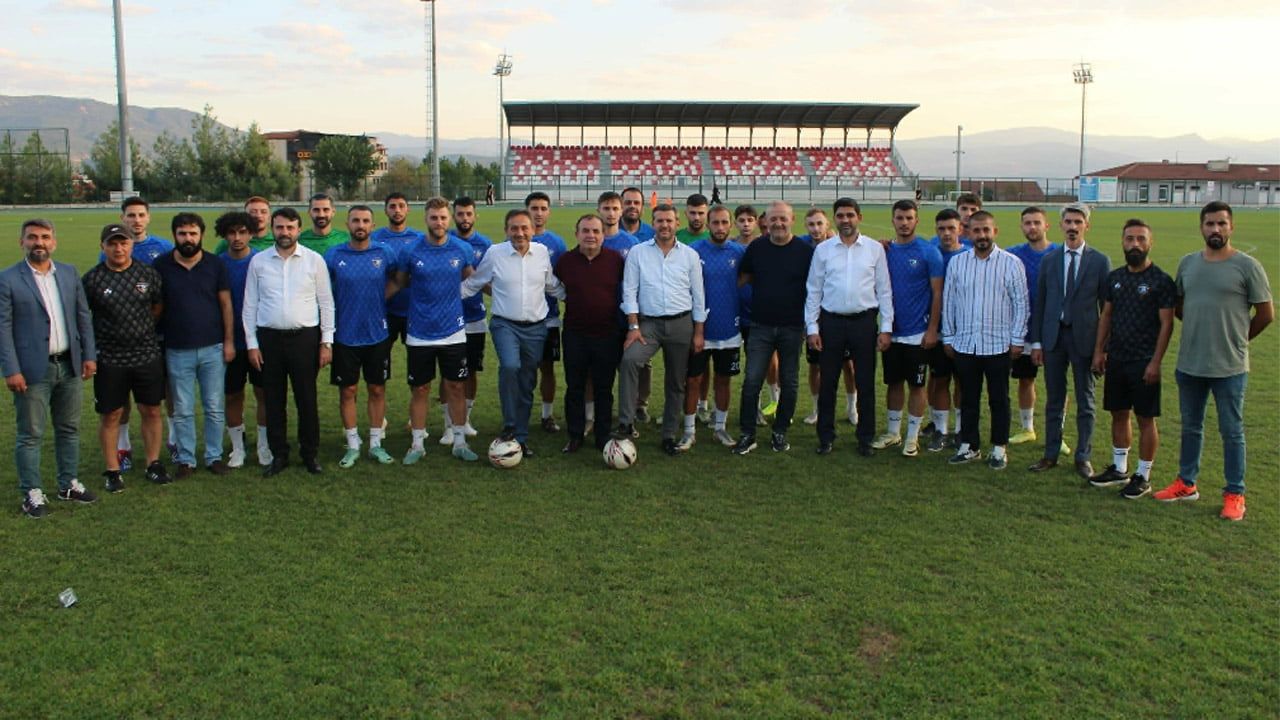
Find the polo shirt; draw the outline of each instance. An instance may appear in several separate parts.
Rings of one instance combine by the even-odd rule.
[[[152,265],[160,275],[164,309],[159,324],[167,349],[192,349],[221,344],[225,338],[221,307],[217,294],[222,291],[231,292],[230,277],[225,263],[217,255],[203,251],[199,261],[190,269],[183,266],[174,258],[172,252],[156,258]]]
[[[597,338],[612,335],[620,329],[618,307],[620,290],[626,263],[620,253],[604,247],[594,259],[588,259],[578,247],[561,256],[553,271],[563,284],[566,297],[564,321],[565,329],[580,333],[587,337]]]

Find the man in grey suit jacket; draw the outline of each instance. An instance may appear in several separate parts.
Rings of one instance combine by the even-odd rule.
[[[1045,368],[1046,398],[1046,441],[1044,457],[1028,468],[1035,473],[1057,467],[1062,444],[1064,415],[1067,393],[1067,367],[1071,367],[1077,403],[1076,416],[1079,437],[1075,457],[1075,471],[1086,480],[1094,474],[1090,459],[1095,407],[1090,345],[1094,342],[1102,304],[1101,293],[1110,269],[1110,261],[1105,254],[1086,245],[1085,236],[1089,228],[1090,209],[1082,204],[1069,204],[1062,209],[1060,224],[1064,237],[1063,245],[1047,253],[1041,264],[1029,334],[1033,362]]]
[[[97,498],[77,480],[82,381],[96,373],[96,354],[89,307],[75,266],[51,261],[57,243],[53,223],[44,219],[29,219],[22,226],[20,243],[26,258],[0,274],[0,366],[7,388],[13,393],[17,428],[15,458],[23,511],[29,517],[40,518],[48,512],[39,472],[41,447],[45,428],[51,414],[55,433],[58,493],[56,499],[89,504]]]

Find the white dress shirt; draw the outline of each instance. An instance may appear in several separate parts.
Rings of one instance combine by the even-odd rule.
[[[509,241],[493,245],[485,255],[474,273],[461,283],[462,298],[473,296],[486,285],[491,285],[492,300],[489,308],[493,316],[523,323],[544,321],[548,312],[547,296],[564,297],[559,279],[554,275],[547,247],[530,241],[526,254],[520,255]]]
[[[1024,346],[1027,329],[1029,306],[1025,269],[1020,258],[995,246],[986,259],[979,258],[973,251],[956,255],[949,264],[944,285],[944,298],[942,318],[942,341],[958,353],[987,356],[1008,352],[1010,346]]]
[[[884,248],[877,240],[861,234],[853,243],[848,245],[838,236],[818,244],[815,248],[807,280],[807,294],[805,306],[806,333],[810,335],[819,334],[819,316],[821,310],[844,315],[879,309],[879,332],[892,333],[894,314],[891,282]]]
[[[707,314],[701,259],[697,251],[677,241],[667,254],[657,246],[656,240],[650,240],[633,247],[626,257],[623,282],[621,308],[624,314],[654,317],[665,317],[691,311],[693,321],[699,323],[705,322]]]
[[[57,355],[70,350],[70,340],[56,278],[56,265],[50,261],[49,272],[42,273],[28,262],[34,280],[50,320],[49,355]],[[79,278],[73,278],[72,282],[79,282]]]
[[[259,327],[286,330],[320,326],[322,342],[332,343],[335,326],[334,303],[328,270],[321,255],[301,245],[296,245],[292,254],[282,257],[274,246],[253,256],[247,274],[242,319],[248,349],[258,349],[257,331]]]

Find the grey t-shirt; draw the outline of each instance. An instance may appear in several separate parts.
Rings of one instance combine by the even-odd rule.
[[[1264,267],[1257,260],[1241,251],[1222,261],[1208,262],[1199,251],[1184,256],[1180,262],[1176,276],[1177,295],[1182,299],[1182,330],[1177,370],[1198,377],[1218,378],[1234,376],[1249,371],[1248,330],[1251,320],[1250,308],[1254,304],[1273,301]]]

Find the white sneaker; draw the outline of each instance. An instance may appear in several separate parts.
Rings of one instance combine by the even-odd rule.
[[[227,465],[231,468],[239,468],[243,466],[246,458],[246,451],[242,448],[237,448],[232,450],[229,456]]]
[[[714,433],[714,439],[727,447],[731,447],[737,444],[737,441],[723,428],[717,428]]]
[[[264,444],[260,444],[257,449],[258,461],[261,466],[268,466],[272,464],[274,458],[272,453],[268,446]]]
[[[466,437],[473,437],[478,435],[478,431],[474,428],[468,420],[463,427],[463,432]]]
[[[444,445],[452,445],[453,441],[454,433],[452,426],[446,426],[439,440],[439,444]]]
[[[901,454],[905,457],[915,457],[919,455],[919,445],[918,438],[908,438],[903,444],[903,446]]]
[[[871,447],[876,450],[881,450],[901,444],[902,440],[900,435],[886,432],[878,437],[872,442]]]
[[[696,441],[696,434],[691,432],[687,432],[676,442],[676,449],[681,452],[685,452],[689,450]]]
[[[803,420],[804,423],[810,425],[815,425],[818,420],[818,413],[815,407]]]

